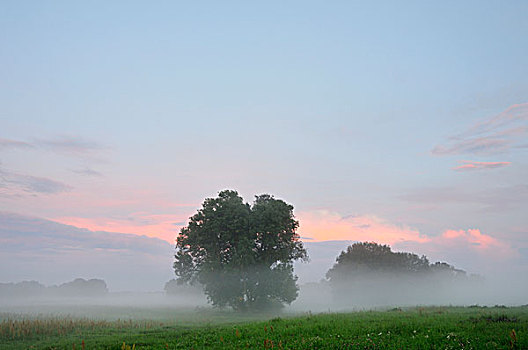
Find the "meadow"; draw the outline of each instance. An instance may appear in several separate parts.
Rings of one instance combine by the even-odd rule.
[[[528,306],[507,308],[503,306],[489,307],[474,306],[470,307],[420,307],[348,312],[344,313],[296,314],[285,312],[278,314],[242,314],[208,308],[182,309],[178,311],[163,308],[147,310],[104,307],[107,315],[131,315],[128,319],[101,317],[82,317],[77,314],[70,316],[64,314],[40,315],[0,313],[0,348],[5,350],[16,349],[222,349],[528,349]],[[86,309],[87,315],[94,314],[102,310]]]

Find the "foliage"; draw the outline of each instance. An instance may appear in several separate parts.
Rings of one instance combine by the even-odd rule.
[[[375,306],[388,305],[404,305],[437,302],[455,302],[459,297],[472,295],[482,284],[482,280],[473,276],[469,276],[462,270],[457,269],[446,263],[438,263],[430,264],[427,257],[405,252],[393,252],[389,246],[370,242],[354,243],[338,256],[334,265],[326,274],[333,302],[346,307],[353,307],[363,305]]]
[[[24,281],[17,283],[0,283],[0,296],[3,298],[26,297],[42,295],[45,291],[46,287],[40,283],[36,281]]]
[[[180,283],[198,283],[202,285],[209,300],[216,306],[230,306],[237,310],[256,309],[292,302],[297,297],[298,289],[293,271],[293,261],[307,258],[307,254],[297,233],[298,221],[294,218],[292,206],[267,194],[256,196],[253,204],[244,203],[236,191],[226,190],[219,193],[218,198],[207,198],[198,212],[191,218],[187,227],[182,228],[177,239],[174,269]]]
[[[306,315],[282,318],[267,316],[268,320],[248,323],[245,314],[231,314],[231,320],[220,320],[208,325],[196,323],[184,327],[185,320],[178,317],[166,322],[131,322],[125,321],[88,323],[65,319],[63,331],[57,332],[63,325],[50,323],[43,328],[43,333],[36,333],[40,326],[31,321],[15,326],[24,329],[13,339],[7,320],[0,324],[0,348],[8,350],[15,349],[81,349],[84,342],[87,349],[120,349],[124,343],[140,349],[267,349],[477,349],[528,349],[528,307],[505,308],[474,307],[468,308],[444,307],[417,308],[335,314]],[[210,312],[208,318],[214,318],[217,312]],[[175,324],[177,318],[182,324]]]
[[[63,296],[100,296],[104,295],[108,293],[108,289],[105,281],[100,279],[93,279],[87,280],[80,278],[78,278],[70,282],[64,283],[58,286],[48,287],[52,295],[53,294]]]
[[[383,245],[373,242],[358,242],[350,246],[337,257],[336,263],[327,273],[326,277],[331,282],[349,281],[361,276],[383,276],[387,275],[406,276],[423,276],[435,274],[449,275],[454,277],[461,276],[465,276],[465,272],[445,263],[438,262],[434,264],[430,264],[427,256],[419,256],[415,254],[406,252],[393,252],[389,245]]]

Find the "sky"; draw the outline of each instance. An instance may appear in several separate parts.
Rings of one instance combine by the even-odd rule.
[[[495,273],[508,266],[528,272],[528,64],[528,5],[525,1],[359,2],[352,1],[180,2],[135,2],[4,1],[0,6],[0,209],[5,226],[14,233],[24,225],[6,218],[36,218],[87,230],[146,236],[173,244],[179,230],[207,197],[213,197],[222,189],[236,189],[250,203],[256,194],[269,193],[294,205],[304,242],[341,241],[374,241],[448,262],[474,273]],[[0,239],[38,242],[40,238],[17,236]],[[23,256],[22,247],[14,244],[11,253]]]

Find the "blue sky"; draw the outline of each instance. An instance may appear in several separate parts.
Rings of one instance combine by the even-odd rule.
[[[498,259],[527,259],[528,238],[527,207],[528,64],[528,3],[522,1],[362,2],[343,1],[229,2],[27,2],[7,1],[0,8],[0,210],[44,218],[91,229],[143,234],[171,241],[205,197],[214,196],[220,189],[235,188],[249,201],[255,193],[269,192],[293,204],[301,222],[301,235],[316,240],[376,240],[441,258],[447,255],[467,268],[478,268],[465,258],[485,256],[491,251],[505,252]],[[452,243],[461,249],[452,257]],[[459,236],[445,232],[464,232]]]

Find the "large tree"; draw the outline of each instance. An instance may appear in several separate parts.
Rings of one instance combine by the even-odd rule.
[[[266,194],[257,196],[252,205],[245,203],[236,191],[226,190],[219,193],[218,197],[206,199],[196,214],[190,218],[188,226],[182,228],[177,239],[174,269],[180,283],[198,283],[202,285],[209,300],[215,306],[230,306],[238,310],[263,308],[272,305],[283,305],[296,299],[298,292],[297,279],[293,272],[293,262],[298,259],[307,260],[307,254],[296,231],[299,224],[293,214],[293,206]]]

